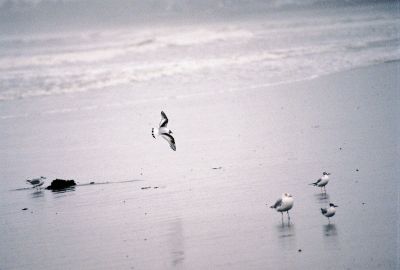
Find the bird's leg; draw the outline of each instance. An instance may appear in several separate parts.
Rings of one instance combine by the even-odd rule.
[[[328,224],[330,224],[330,218],[328,216]]]
[[[290,218],[289,211],[287,211],[288,220],[288,224],[290,227]]]
[[[283,216],[283,212],[281,212],[281,216],[282,226],[284,223]]]
[[[326,189],[324,185],[324,191],[326,195]]]

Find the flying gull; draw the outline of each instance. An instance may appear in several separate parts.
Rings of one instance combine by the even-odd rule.
[[[321,213],[326,217],[327,217],[329,222],[330,222],[329,218],[334,216],[336,212],[336,207],[338,207],[338,206],[332,203],[330,203],[328,208],[321,208]]]
[[[172,131],[167,128],[168,120],[168,119],[166,115],[162,110],[161,112],[161,120],[158,128],[152,128],[152,136],[156,139],[155,135],[157,135],[163,137],[169,144],[172,150],[176,151],[176,147],[175,140],[171,134],[172,134]],[[155,132],[156,129],[156,134]]]
[[[276,209],[276,211],[281,212],[282,216],[282,223],[283,221],[283,212],[287,212],[288,220],[290,222],[289,210],[292,209],[294,202],[293,196],[292,195],[288,193],[284,193],[281,198],[276,201],[274,205],[270,207]]]
[[[329,180],[329,177],[330,173],[324,172],[323,171],[323,176],[315,182],[310,184],[311,185],[316,186],[321,188],[321,192],[322,190],[323,189],[326,193],[326,188],[324,187],[328,184]]]

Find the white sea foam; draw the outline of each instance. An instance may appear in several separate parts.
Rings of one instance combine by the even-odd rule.
[[[280,21],[275,19],[260,18],[239,22],[199,24],[184,26],[166,26],[144,30],[124,29],[100,32],[14,37],[0,39],[0,100],[6,100],[108,89],[124,85],[133,85],[137,83],[162,84],[162,80],[169,78],[178,85],[184,82],[189,85],[199,81],[228,81],[235,87],[263,85],[294,81],[348,69],[400,58],[400,40],[398,36],[400,19],[390,13],[378,16],[374,13],[363,12],[340,17],[335,16],[297,17]]]

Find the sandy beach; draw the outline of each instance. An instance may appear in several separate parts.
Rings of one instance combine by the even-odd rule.
[[[141,1],[119,0],[0,0],[0,270],[129,269],[151,270],[180,269],[257,270],[261,269],[298,270],[397,270],[400,266],[399,136],[400,102],[400,21],[398,1],[320,0],[250,0],[161,0]],[[169,117],[168,127],[176,141],[175,152],[162,137],[152,138],[152,128],[158,128],[162,110]],[[290,212],[291,220],[271,208],[284,192],[293,194],[294,205]],[[331,173],[325,193],[310,184],[320,178],[325,171]],[[320,211],[331,203],[337,205],[336,214],[328,220]],[[59,191],[55,179],[69,180],[78,185]],[[34,188],[31,179],[46,177],[44,185]]]
[[[85,93],[66,97],[50,96],[32,100],[23,99],[2,103],[0,123],[0,177],[2,184],[0,191],[0,269],[315,269],[398,269],[399,265],[399,185],[399,62],[390,62],[336,73],[309,80],[242,90],[226,89],[198,94],[171,94],[154,100],[132,98],[132,92],[100,92],[95,99],[85,99]],[[24,189],[26,176],[47,176],[47,185],[54,178],[75,179],[79,184],[72,190],[60,193],[43,190]],[[158,124],[161,109],[167,113],[177,144],[177,151],[173,152],[161,138],[153,140],[150,129]],[[295,202],[291,214],[291,225],[282,225],[280,214],[269,208],[284,191],[293,194]],[[332,173],[326,196],[308,184],[318,179],[324,170]],[[331,201],[340,206],[330,223],[319,211]]]

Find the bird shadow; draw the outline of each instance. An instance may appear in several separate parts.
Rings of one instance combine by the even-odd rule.
[[[337,228],[335,224],[329,223],[330,224],[323,225],[323,231],[324,235],[329,237],[330,236],[337,236],[338,232],[337,233]]]

